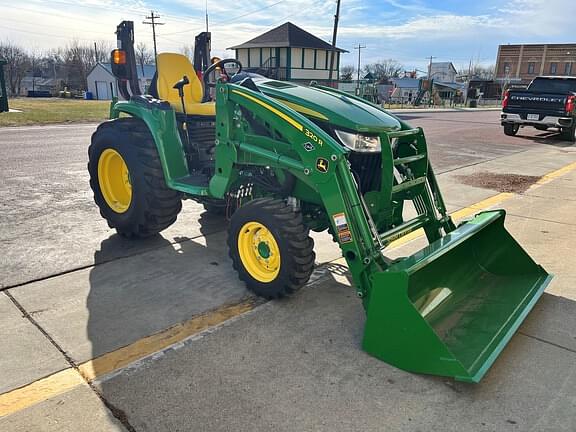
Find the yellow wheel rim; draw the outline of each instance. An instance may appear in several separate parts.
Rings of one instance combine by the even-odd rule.
[[[106,202],[111,209],[118,213],[123,213],[127,211],[130,206],[132,195],[132,188],[128,168],[123,158],[116,150],[108,148],[102,152],[98,161],[98,179],[101,192]]]
[[[280,270],[281,260],[280,251],[276,240],[270,231],[263,225],[257,222],[248,222],[243,226],[238,235],[238,247],[240,258],[245,269],[255,280],[265,283],[272,282],[278,275]]]

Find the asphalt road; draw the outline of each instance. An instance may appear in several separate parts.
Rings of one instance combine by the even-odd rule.
[[[165,239],[157,238],[135,243],[113,238],[115,244],[104,251],[99,250],[102,242],[113,234],[99,214],[93,202],[86,167],[88,145],[96,124],[73,124],[35,127],[0,128],[0,244],[3,254],[0,264],[0,289],[17,285],[122,257],[136,254],[165,245]],[[437,173],[442,173],[526,150],[539,143],[561,146],[570,145],[561,141],[552,133],[544,133],[529,129],[522,130],[519,137],[505,137],[498,124],[499,115],[496,111],[401,114],[403,118],[415,126],[423,127],[427,135],[432,163]],[[224,229],[224,220],[201,219],[202,207],[192,202],[186,202],[178,223],[163,233],[165,238],[177,242]]]

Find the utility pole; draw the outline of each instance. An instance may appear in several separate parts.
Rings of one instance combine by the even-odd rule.
[[[428,72],[428,80],[432,79],[431,78],[431,72],[432,64],[432,60],[436,58],[437,57],[431,56],[430,57],[426,59],[429,59]]]
[[[359,95],[360,81],[360,76],[361,56],[361,50],[367,47],[364,45],[358,44],[358,46],[356,46],[353,48],[358,50],[358,61],[357,80],[357,95]]]
[[[154,53],[155,64],[156,64],[157,56],[157,49],[156,36],[155,29],[157,25],[163,25],[166,23],[161,23],[154,20],[161,18],[160,17],[159,15],[155,15],[154,11],[151,11],[150,17],[149,15],[145,18],[151,21],[143,21],[143,24],[150,25],[152,26],[153,35]]]
[[[206,32],[209,32],[208,15],[208,0],[205,0],[205,14],[206,28]]]
[[[329,82],[332,83],[334,63],[335,52],[336,48],[337,34],[339,20],[341,0],[337,0],[337,4],[336,13],[334,17],[334,23],[332,43],[332,47],[330,64],[329,77]],[[338,75],[337,78],[338,80]]]
[[[429,57],[428,74],[427,78],[428,80],[428,88],[429,96],[428,105],[431,106],[433,93],[432,82],[431,76],[432,60],[437,57],[431,56]]]

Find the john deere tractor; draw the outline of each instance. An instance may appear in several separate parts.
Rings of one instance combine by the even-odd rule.
[[[100,125],[92,137],[88,165],[95,201],[110,226],[126,237],[144,237],[156,234],[176,222],[183,198],[201,202],[208,211],[229,216],[228,241],[230,258],[241,279],[255,294],[270,299],[288,296],[306,284],[314,268],[314,243],[308,232],[328,230],[340,248],[367,313],[363,347],[369,353],[397,367],[414,372],[446,376],[469,382],[479,382],[541,295],[552,277],[539,267],[504,228],[504,210],[485,211],[457,227],[447,212],[429,160],[424,132],[365,100],[319,85],[303,86],[244,73],[237,59],[218,60],[200,72],[182,54],[162,53],[157,58],[157,75],[148,96],[141,94],[137,81],[132,22],[123,22],[117,27],[118,47],[112,54],[113,68],[124,100],[112,103],[110,120]],[[396,260],[385,257],[386,249],[393,241],[422,228],[430,245],[411,256]],[[417,215],[406,219],[404,209],[410,204]]]

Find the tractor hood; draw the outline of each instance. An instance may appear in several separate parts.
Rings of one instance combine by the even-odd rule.
[[[395,117],[368,103],[338,92],[316,87],[308,87],[282,81],[265,79],[253,79],[260,91],[286,105],[298,112],[314,120],[327,122],[337,128],[346,129],[361,132],[381,132],[397,130],[401,129],[401,122]]]

